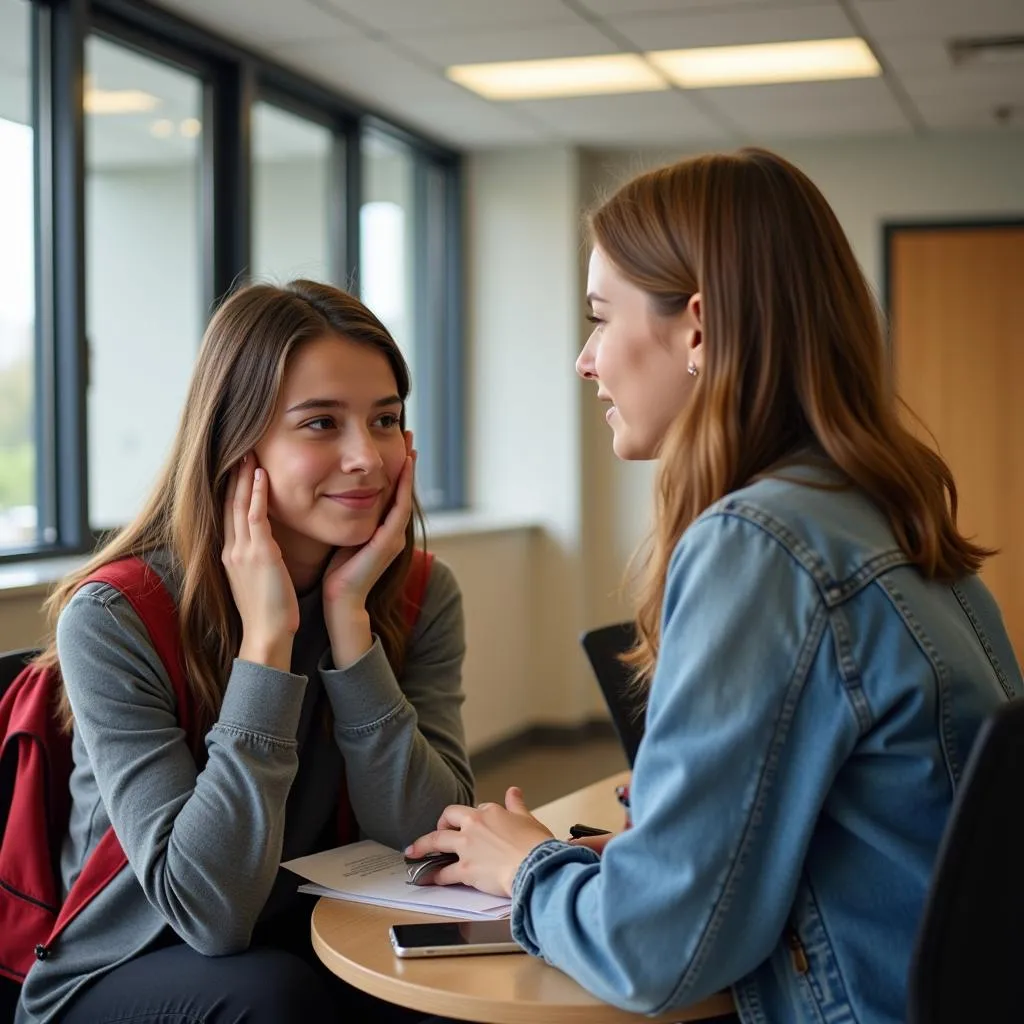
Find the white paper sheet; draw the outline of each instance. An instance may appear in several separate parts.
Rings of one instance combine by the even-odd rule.
[[[284,862],[282,866],[314,883],[300,886],[300,891],[328,897],[462,919],[503,918],[510,915],[511,900],[486,894],[464,886],[414,886],[407,884],[407,872],[403,854],[371,840],[364,841]]]

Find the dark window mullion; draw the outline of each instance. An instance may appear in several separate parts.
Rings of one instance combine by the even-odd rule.
[[[59,540],[56,501],[55,374],[53,311],[53,214],[51,36],[51,13],[49,8],[33,4],[31,39],[33,153],[35,318],[34,345],[34,397],[35,489],[37,508],[37,544],[54,545]]]
[[[49,110],[41,112],[48,126],[50,154],[48,198],[52,215],[52,233],[44,247],[50,250],[48,266],[52,288],[53,312],[53,385],[50,395],[54,410],[55,492],[55,522],[60,547],[70,550],[84,550],[93,542],[88,523],[88,460],[87,427],[88,354],[85,330],[84,119],[83,103],[84,45],[87,28],[87,0],[64,0],[51,7],[49,61],[46,71],[49,90]]]
[[[256,75],[251,63],[222,65],[208,86],[207,115],[212,123],[211,139],[204,151],[204,176],[209,182],[204,211],[206,215],[205,244],[213,250],[208,259],[211,269],[209,278],[214,306],[250,274],[251,260],[252,106],[256,96]]]
[[[331,146],[327,187],[329,273],[332,281],[342,287],[348,287],[349,248],[348,231],[350,217],[348,206],[348,153],[353,147],[350,137],[351,133],[335,130]]]
[[[339,279],[343,287],[355,295],[360,296],[360,275],[361,207],[364,199],[363,192],[362,126],[354,123],[345,140],[345,171],[344,190],[345,222],[344,259],[344,273]]]
[[[459,508],[465,504],[465,453],[464,422],[465,410],[463,328],[463,210],[462,165],[460,157],[444,163],[444,259],[442,272],[443,304],[443,326],[439,345],[442,362],[441,378],[444,384],[440,413],[437,420],[438,444],[444,455],[442,474],[446,508]]]

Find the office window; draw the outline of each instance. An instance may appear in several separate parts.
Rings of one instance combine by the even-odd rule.
[[[252,242],[252,268],[254,277],[280,283],[299,277],[341,283],[332,264],[332,246],[340,242],[341,225],[336,226],[335,206],[343,201],[341,181],[333,182],[334,138],[330,129],[265,102],[256,102],[252,112],[253,177]]]
[[[359,277],[361,298],[389,329],[407,359],[415,381],[416,375],[416,319],[413,315],[415,280],[415,254],[414,157],[409,147],[377,132],[367,131],[362,136],[362,164],[363,182],[360,212],[360,262]],[[415,430],[415,390],[409,412]]]
[[[31,7],[22,0],[0,0],[0,550],[31,546],[37,542],[37,512],[35,408],[35,312],[34,164],[31,89]]]
[[[426,509],[455,507],[460,499],[461,462],[463,457],[460,424],[461,382],[457,344],[457,315],[451,289],[453,275],[458,275],[458,217],[451,204],[452,166],[412,146],[373,129],[364,131],[361,138],[362,200],[360,211],[360,295],[390,330],[408,361],[414,383],[406,417],[417,438],[417,490]]]
[[[157,475],[175,431],[203,325],[200,174],[203,85],[196,76],[103,38],[91,37],[86,42],[85,128],[86,323],[89,352],[88,429],[88,500],[90,525],[97,530],[122,525],[135,514]]]

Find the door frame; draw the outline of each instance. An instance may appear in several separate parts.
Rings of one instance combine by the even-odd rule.
[[[887,323],[890,327],[893,319],[892,298],[892,276],[893,264],[892,253],[894,240],[897,233],[991,229],[1024,229],[1024,214],[1018,215],[967,218],[898,220],[882,222],[882,289],[881,302]],[[890,330],[886,329],[886,340],[891,342]]]

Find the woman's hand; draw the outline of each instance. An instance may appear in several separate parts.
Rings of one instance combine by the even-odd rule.
[[[594,836],[586,836],[576,839],[569,839],[568,842],[572,845],[585,847],[601,855],[608,842],[615,837],[615,833],[608,833]]]
[[[339,548],[331,558],[322,581],[324,615],[331,643],[333,663],[336,668],[345,668],[362,656],[373,644],[366,604],[370,591],[386,570],[405,547],[407,526],[411,515],[416,453],[412,449],[412,433],[406,433],[407,456],[396,486],[392,506],[367,543],[358,548]]]
[[[278,545],[273,537],[267,515],[269,483],[265,470],[256,466],[255,456],[250,452],[232,472],[228,482],[224,510],[224,544],[222,559],[235,603],[242,621],[243,634],[238,658],[290,671],[293,639],[299,625],[299,608],[295,590]]]
[[[434,852],[455,852],[459,861],[438,871],[432,880],[437,884],[466,884],[482,891],[501,896],[510,896],[515,876],[522,862],[534,847],[555,836],[531,814],[518,787],[510,787],[506,792],[505,807],[492,803],[484,803],[475,808],[457,805],[447,807],[438,822],[438,831],[420,837],[405,852],[411,857],[421,857]]]

